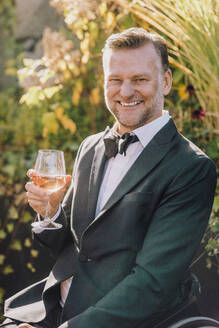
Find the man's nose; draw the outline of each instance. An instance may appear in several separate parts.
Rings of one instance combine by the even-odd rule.
[[[123,82],[120,89],[120,95],[125,98],[129,98],[133,96],[134,92],[133,86],[132,85],[130,81],[123,81]]]

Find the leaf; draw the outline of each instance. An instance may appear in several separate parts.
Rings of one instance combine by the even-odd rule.
[[[3,270],[3,274],[6,275],[10,274],[14,272],[14,270],[11,265],[7,265]]]
[[[99,6],[99,10],[100,16],[104,16],[106,14],[107,10],[107,6],[105,2],[102,2]]]
[[[80,46],[80,50],[81,48],[82,53],[85,53],[89,51],[89,38],[85,38],[82,42],[81,40]]]
[[[38,253],[40,252],[36,251],[38,250],[32,249],[30,253],[31,253],[31,256],[35,258],[38,257]]]
[[[80,80],[80,79],[76,81],[72,96],[72,102],[76,107],[79,103],[80,97],[83,89],[83,85],[82,80]]]
[[[11,76],[16,76],[17,74],[17,70],[14,68],[8,68],[6,69],[5,69],[4,73],[6,74],[4,75]]]
[[[54,87],[44,88],[44,92],[45,96],[49,99],[52,98],[53,95],[57,93],[60,89],[60,87],[58,86],[52,86]]]
[[[187,89],[187,86],[183,84],[179,84],[178,89],[178,93],[181,100],[185,101],[189,99],[190,95]]]
[[[14,224],[13,223],[9,223],[8,225],[7,223],[7,229],[10,234],[12,232],[14,228]]]
[[[72,135],[73,134],[76,132],[76,125],[73,120],[70,119],[65,115],[64,114],[61,120],[61,122],[63,126],[65,129],[69,129]]]
[[[84,55],[83,55],[81,60],[82,64],[87,64],[89,60],[90,56],[90,54],[88,50],[85,54],[84,52]]]
[[[59,126],[57,121],[55,117],[55,113],[49,112],[43,114],[42,120],[44,127],[44,133],[45,131],[47,132],[43,135],[44,137],[47,136],[48,133],[51,133],[56,134],[58,132]]]
[[[28,222],[32,221],[32,217],[30,213],[27,211],[26,210],[23,214],[22,218],[22,222],[24,223],[28,223]]]
[[[22,250],[22,246],[20,240],[14,240],[12,243],[10,248],[14,250],[21,251]]]
[[[4,289],[0,287],[0,303],[2,303],[4,295],[5,295],[5,290]]]
[[[219,209],[219,197],[217,197],[219,196],[215,197],[213,207],[213,209],[216,213]]]
[[[219,222],[218,222],[212,226],[211,229],[213,232],[219,232]]]
[[[6,189],[4,186],[0,185],[0,196],[1,196],[5,195]]]
[[[39,86],[34,86],[29,88],[27,93],[22,96],[20,100],[20,104],[26,103],[28,106],[37,105],[39,101],[45,99],[44,94],[42,90]]]
[[[27,247],[31,247],[32,244],[29,238],[26,238],[24,242],[24,246]]]
[[[11,206],[9,210],[9,213],[8,214],[9,218],[14,219],[18,219],[18,213],[17,209],[13,206]]]
[[[212,265],[212,262],[210,258],[207,258],[206,261],[206,267],[209,269],[211,269]]]
[[[91,93],[89,97],[90,102],[94,105],[98,105],[100,100],[99,97],[100,99],[99,94],[99,89],[97,88],[95,88],[91,90]]]
[[[115,16],[113,12],[108,12],[106,16],[106,20],[107,28],[110,28],[114,26],[116,22],[116,20]]]
[[[0,265],[4,265],[3,264],[5,260],[6,256],[2,254],[0,254]]]
[[[97,39],[98,38],[99,28],[97,23],[93,21],[92,20],[89,24],[89,30],[93,39]]]
[[[4,230],[0,230],[0,239],[5,239],[7,235],[5,231]]]
[[[55,113],[57,118],[61,120],[61,119],[63,116],[64,112],[64,108],[60,106],[58,106],[57,108],[56,106]]]
[[[27,268],[31,270],[29,271],[35,272],[36,270],[30,262],[27,263]]]

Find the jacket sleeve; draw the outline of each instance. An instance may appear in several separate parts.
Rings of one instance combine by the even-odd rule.
[[[85,328],[89,327],[94,328],[128,328],[143,327],[151,328],[151,321],[163,312],[164,313],[180,303],[179,285],[198,248],[208,222],[211,212],[216,182],[216,175],[215,168],[212,162],[206,158],[202,158],[198,164],[199,168],[190,167],[190,171],[188,175],[188,168],[181,171],[171,184],[160,202],[159,206],[154,213],[142,247],[136,258],[136,264],[128,275],[99,301],[80,314],[59,326],[59,328]]]

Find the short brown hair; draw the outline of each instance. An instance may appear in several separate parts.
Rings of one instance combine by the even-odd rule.
[[[164,38],[158,34],[148,32],[142,28],[133,27],[135,28],[130,28],[120,33],[113,34],[106,40],[105,45],[103,49],[103,53],[108,49],[136,49],[148,43],[153,44],[156,51],[159,56],[160,56],[163,69],[164,73],[169,69],[168,52],[166,42]]]

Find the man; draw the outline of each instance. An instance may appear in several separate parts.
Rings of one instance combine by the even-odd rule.
[[[164,97],[171,91],[172,77],[169,67],[166,44],[163,38],[139,28],[132,28],[121,33],[113,35],[107,40],[103,51],[104,85],[106,105],[116,120],[114,127],[96,135],[88,137],[81,145],[75,162],[72,183],[60,207],[69,178],[64,188],[49,196],[42,190],[29,181],[26,186],[29,203],[41,216],[45,216],[45,208],[49,197],[50,207],[50,215],[64,226],[59,230],[34,231],[36,238],[44,245],[51,249],[57,260],[48,278],[33,285],[6,301],[5,316],[17,322],[19,328],[29,327],[112,328],[151,328],[188,302],[191,291],[191,282],[188,268],[204,234],[211,211],[216,181],[215,167],[211,160],[196,146],[179,134],[167,111],[164,111]],[[30,171],[29,176],[37,173]]]

